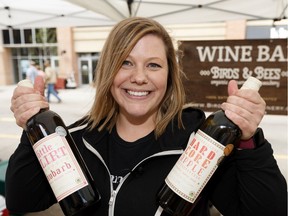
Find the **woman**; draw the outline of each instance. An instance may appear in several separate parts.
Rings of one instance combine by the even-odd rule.
[[[96,185],[102,197],[100,204],[86,211],[83,215],[147,216],[155,214],[158,208],[157,194],[169,172],[183,151],[170,151],[184,149],[191,133],[197,130],[205,118],[204,113],[200,110],[187,107],[183,109],[184,103],[184,91],[181,80],[182,74],[177,62],[178,55],[174,50],[171,39],[165,29],[158,23],[150,19],[142,18],[129,18],[122,21],[113,28],[103,49],[97,68],[95,101],[87,117],[70,126],[72,135],[95,180]],[[201,202],[191,215],[208,215],[208,208],[210,200],[224,216],[246,215],[286,215],[286,181],[280,172],[272,153],[271,145],[264,139],[261,129],[257,129],[265,110],[265,103],[257,92],[250,90],[239,90],[235,81],[230,81],[228,88],[229,97],[222,107],[228,117],[241,128],[243,133],[240,145],[242,150],[237,151],[209,190],[209,196]],[[6,177],[7,206],[11,211],[20,213],[44,210],[56,202],[55,198],[50,190],[25,133],[23,133],[19,146],[10,159]],[[38,92],[43,90],[42,83],[36,83],[36,90],[20,87],[15,89],[11,102],[11,109],[14,113],[18,125],[24,128],[27,120],[41,109],[49,106],[44,97]],[[162,212],[162,216],[167,214]]]

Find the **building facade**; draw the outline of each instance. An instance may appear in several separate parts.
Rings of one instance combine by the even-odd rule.
[[[55,28],[17,29],[10,29],[2,30],[2,34],[0,34],[0,85],[5,85],[14,84],[26,77],[26,71],[29,65],[29,61],[33,60],[39,65],[40,69],[44,70],[43,60],[47,59],[51,59],[51,65],[56,68],[60,79],[65,80],[71,78],[75,79],[78,86],[84,84],[89,84],[93,82],[94,74],[101,50],[112,27],[69,27],[65,28]],[[288,28],[287,25],[287,20],[275,23],[271,21],[252,21],[239,20],[217,23],[175,25],[165,26],[170,34],[173,38],[177,47],[177,41],[194,40],[217,40],[263,38],[280,37],[287,37]]]

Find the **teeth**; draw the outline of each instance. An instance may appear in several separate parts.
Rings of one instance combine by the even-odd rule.
[[[140,92],[136,91],[138,92],[129,90],[126,92],[130,95],[135,96],[145,96],[149,94],[150,93],[146,91]]]

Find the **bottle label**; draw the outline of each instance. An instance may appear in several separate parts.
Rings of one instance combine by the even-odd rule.
[[[196,134],[194,133],[191,134],[188,144],[183,154],[182,154],[165,180],[166,184],[177,194],[184,199],[189,202],[194,203],[197,198],[217,168],[224,156],[224,151],[225,147],[223,145],[200,130],[198,130]]]
[[[78,190],[88,185],[88,183],[73,153],[64,135],[66,135],[57,132],[47,136],[39,141],[32,146],[44,172],[53,191],[55,195],[58,202]]]

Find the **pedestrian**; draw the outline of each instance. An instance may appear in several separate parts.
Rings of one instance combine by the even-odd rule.
[[[38,76],[40,76],[44,79],[42,80],[45,80],[45,72],[41,69],[40,65],[36,64],[35,66],[37,70]]]
[[[107,39],[97,66],[95,84],[97,93],[91,109],[87,116],[70,126],[71,133],[93,177],[101,195],[101,202],[79,214],[89,216],[95,215],[108,216],[154,216],[158,208],[157,195],[166,177],[181,154],[177,149],[185,149],[190,135],[198,129],[205,119],[204,111],[185,105],[185,96],[182,81],[182,73],[178,64],[179,53],[174,51],[172,40],[164,27],[152,19],[133,17],[124,20],[115,25]],[[236,81],[230,81],[228,87],[228,97],[221,107],[229,118],[242,129],[242,139],[237,149],[213,183],[213,187],[209,188],[208,196],[200,202],[192,213],[193,216],[208,216],[210,202],[225,216],[241,215],[246,216],[287,216],[287,187],[285,179],[281,173],[273,156],[271,144],[264,138],[263,131],[258,126],[264,115],[265,103],[258,92],[247,89],[238,89]],[[18,148],[10,158],[6,176],[6,198],[8,210],[17,213],[25,213],[45,210],[56,202],[25,133],[23,133]],[[25,128],[25,122],[41,108],[47,108],[48,104],[39,93],[44,85],[40,82],[35,85],[35,90],[23,87],[16,87],[11,102],[11,108],[19,126]],[[169,214],[162,212],[162,216]]]
[[[36,67],[36,62],[31,60],[30,63],[29,67],[26,72],[27,79],[30,79],[33,84],[34,84],[34,79],[35,81],[36,76],[38,76],[38,71]]]
[[[61,103],[62,101],[58,94],[58,93],[55,89],[55,85],[57,81],[57,74],[55,69],[51,67],[50,60],[45,60],[45,64],[44,62],[45,68],[45,78],[47,86],[47,101],[50,102],[50,97],[52,93],[53,97],[54,95],[58,101],[58,103]]]

